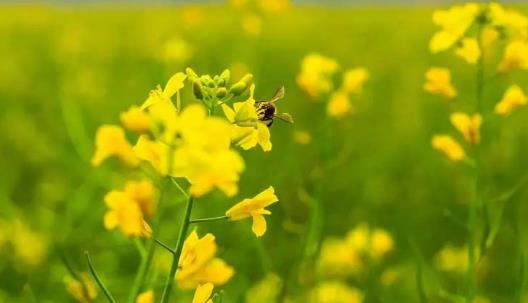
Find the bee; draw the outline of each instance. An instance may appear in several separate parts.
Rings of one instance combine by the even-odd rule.
[[[279,113],[275,104],[279,100],[284,98],[285,90],[284,86],[281,86],[275,93],[271,99],[267,100],[263,100],[255,102],[255,106],[257,114],[258,120],[263,122],[266,126],[271,127],[275,117],[285,122],[289,123],[293,123],[293,119],[291,115],[287,113]]]

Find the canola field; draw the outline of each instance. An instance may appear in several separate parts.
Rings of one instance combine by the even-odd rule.
[[[297,5],[284,0],[241,0],[215,5],[0,5],[0,168],[0,302],[277,303],[528,303],[528,109],[528,7],[493,3],[461,3],[454,6],[353,6]]]

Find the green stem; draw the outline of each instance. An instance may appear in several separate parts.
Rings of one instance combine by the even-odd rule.
[[[478,225],[478,214],[482,207],[482,201],[480,193],[481,173],[480,155],[479,144],[477,143],[473,147],[474,169],[474,174],[473,197],[469,210],[468,229],[469,229],[468,242],[468,266],[466,274],[466,291],[465,298],[468,303],[473,302],[476,292],[476,267],[477,261],[476,252],[476,241]],[[480,21],[478,25],[477,36],[478,43],[481,53],[477,63],[476,78],[476,100],[475,111],[478,113],[482,112],[484,87],[484,52],[481,35],[483,25]]]
[[[185,211],[184,216],[182,220],[181,225],[179,232],[177,243],[174,250],[173,258],[169,274],[166,279],[162,296],[161,301],[163,303],[168,303],[171,293],[174,282],[175,277],[185,238],[188,228],[190,224],[190,218],[192,211],[193,203],[193,199],[194,198],[190,197],[187,202]]]
[[[88,251],[85,251],[85,255],[90,271],[96,282],[103,292],[110,303],[116,303],[115,299],[113,298],[111,294],[102,281],[96,272],[91,261]]]
[[[189,221],[190,224],[201,223],[205,222],[218,221],[224,221],[228,219],[228,217],[224,215],[225,216],[222,216],[206,218],[193,219]]]
[[[174,254],[175,253],[173,249],[168,246],[168,245],[157,239],[154,239],[155,242],[162,247],[168,251],[172,254]]]

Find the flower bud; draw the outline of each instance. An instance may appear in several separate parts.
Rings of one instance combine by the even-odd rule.
[[[200,100],[203,100],[204,95],[203,94],[203,90],[200,81],[197,79],[193,81],[193,93],[196,98]]]
[[[246,74],[239,82],[243,82],[249,87],[252,83],[253,79],[253,75],[250,73]]]
[[[221,80],[223,80],[224,85],[225,85],[229,82],[230,78],[230,71],[227,69],[225,69],[220,76]]]
[[[217,90],[216,95],[216,97],[219,99],[223,99],[227,94],[227,89],[225,87],[221,87]]]
[[[189,67],[187,68],[186,69],[186,73],[189,79],[190,80],[194,82],[198,77],[198,75]]]
[[[242,94],[247,88],[248,87],[246,83],[241,81],[239,81],[230,87],[229,92],[233,94],[234,96],[238,96]]]

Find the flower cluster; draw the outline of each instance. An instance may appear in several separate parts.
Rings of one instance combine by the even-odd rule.
[[[219,76],[199,75],[189,68],[184,72],[175,73],[164,87],[159,86],[152,90],[141,106],[132,106],[120,115],[121,125],[103,125],[97,130],[92,164],[97,167],[113,156],[138,175],[144,175],[142,180],[126,180],[123,188],[109,191],[104,199],[108,209],[103,221],[107,229],[117,229],[126,236],[143,238],[153,247],[156,243],[165,247],[173,256],[173,262],[161,301],[167,302],[174,282],[182,289],[196,289],[195,302],[210,302],[214,285],[222,285],[229,281],[234,274],[234,269],[216,256],[217,248],[214,235],[209,233],[200,238],[195,230],[184,239],[179,240],[174,250],[155,238],[160,227],[154,217],[160,217],[157,213],[163,210],[160,197],[168,184],[175,183],[188,200],[180,232],[183,237],[192,221],[191,216],[193,200],[203,197],[215,190],[222,192],[228,197],[234,197],[239,192],[238,181],[246,166],[240,151],[259,146],[266,152],[272,149],[270,127],[275,117],[288,122],[294,122],[289,114],[278,112],[275,102],[284,97],[284,88],[279,89],[273,99],[268,101],[256,101],[252,74],[247,74],[237,81],[230,83],[230,70],[225,70]],[[196,222],[216,220],[236,221],[251,218],[253,222],[252,230],[258,238],[266,233],[267,225],[264,216],[271,214],[267,207],[279,200],[271,186],[254,197],[245,199],[227,210],[224,216],[200,219]],[[136,285],[132,292],[139,302],[152,302],[155,294],[151,291],[139,292],[143,285]],[[185,86],[190,83],[192,93],[198,102],[189,104],[182,102],[180,92]],[[131,137],[136,137],[135,145],[128,142]],[[144,259],[147,269],[152,260]],[[242,97],[242,101],[234,100]]]
[[[361,92],[365,81],[369,78],[369,72],[364,68],[356,68],[345,70],[342,74],[342,79],[340,87],[335,88],[333,78],[339,69],[339,65],[336,60],[321,55],[316,53],[312,53],[304,57],[301,63],[301,70],[297,77],[297,82],[303,91],[305,91],[312,100],[319,100],[324,96],[329,96],[329,100],[327,104],[327,113],[330,117],[337,118],[343,118],[353,113],[354,109],[350,101],[350,96]]]

